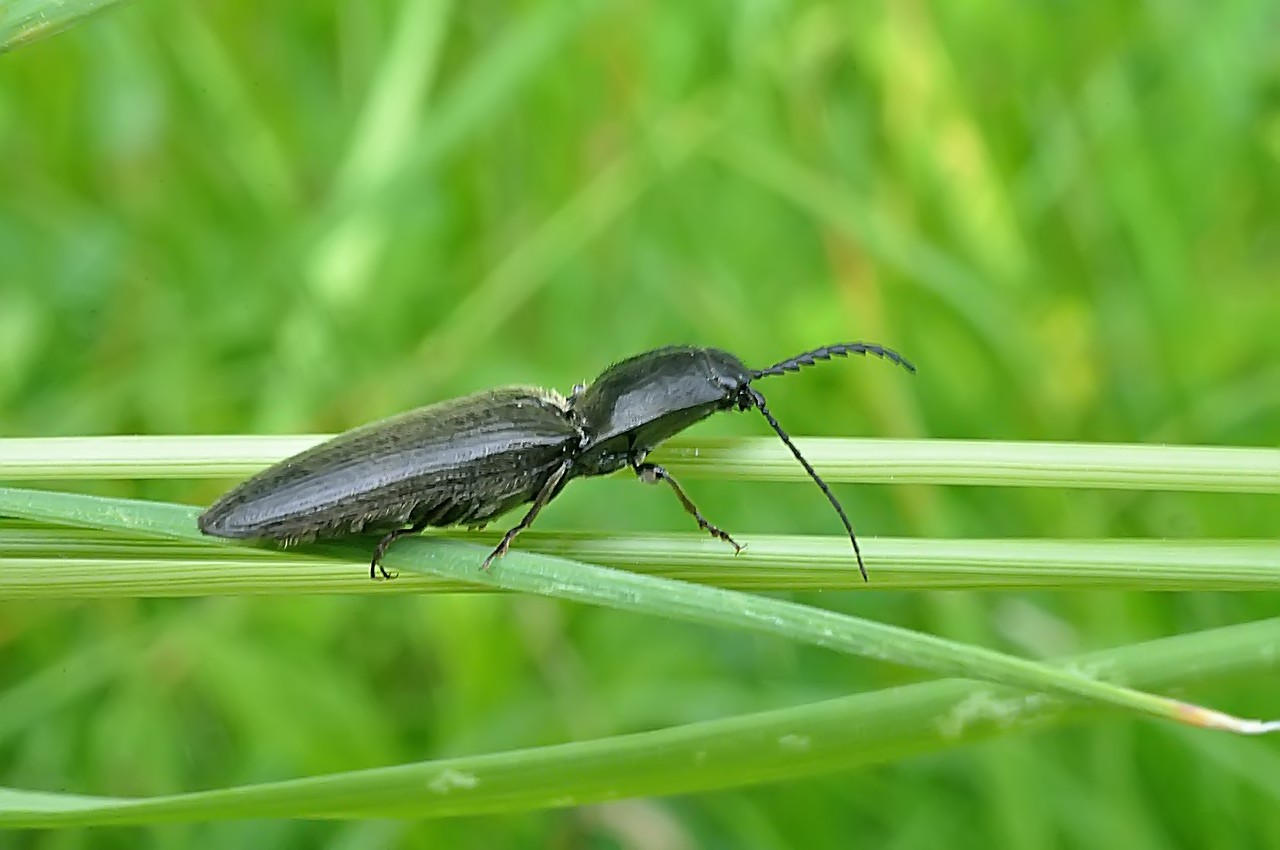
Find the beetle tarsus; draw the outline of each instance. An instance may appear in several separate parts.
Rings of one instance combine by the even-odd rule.
[[[375,570],[379,573],[382,579],[390,580],[397,577],[399,573],[390,573],[382,566],[381,561],[390,545],[399,537],[421,533],[427,527],[428,522],[424,520],[414,523],[411,527],[396,529],[386,534],[379,542],[375,548],[370,567],[370,580],[378,580],[379,576],[375,574]]]
[[[389,580],[396,578],[398,574],[394,573],[389,573],[381,563],[381,559],[384,553],[387,545],[396,538],[389,536],[380,541],[371,560],[369,576],[371,580],[378,580],[379,578]]]
[[[481,566],[481,571],[488,571],[492,563],[496,558],[504,556],[509,549],[510,544],[520,529],[519,525],[506,533],[498,546],[486,557]]]
[[[706,520],[676,480],[662,466],[651,463],[633,463],[632,468],[640,479],[646,483],[666,482],[677,496],[685,510],[695,518],[699,527],[716,537],[730,544],[737,555],[744,547],[736,542],[728,533]]]

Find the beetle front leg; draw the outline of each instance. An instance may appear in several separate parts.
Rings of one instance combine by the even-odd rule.
[[[642,482],[649,483],[666,482],[677,496],[685,510],[694,517],[700,528],[733,546],[736,554],[743,548],[726,532],[706,520],[676,480],[661,466],[651,463],[633,463],[632,467]]]

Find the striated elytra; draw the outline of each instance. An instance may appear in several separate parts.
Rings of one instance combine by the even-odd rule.
[[[573,477],[607,474],[628,466],[646,483],[666,482],[702,529],[740,549],[731,536],[705,519],[674,478],[660,466],[644,461],[648,453],[663,441],[716,411],[758,409],[826,496],[845,525],[864,580],[866,573],[853,529],[839,501],[792,442],[751,383],[759,378],[791,372],[836,355],[873,354],[915,371],[905,358],[879,345],[855,342],[830,345],[789,358],[765,369],[750,370],[735,356],[714,348],[671,346],[644,353],[611,365],[590,386],[576,386],[570,398],[546,389],[515,387],[486,391],[424,407],[351,430],[272,466],[226,493],[197,519],[202,533],[221,537],[270,539],[286,544],[371,531],[386,531],[371,556],[370,576],[392,577],[379,564],[388,546],[399,537],[433,526],[481,526],[519,504],[533,504],[481,565],[486,569]]]

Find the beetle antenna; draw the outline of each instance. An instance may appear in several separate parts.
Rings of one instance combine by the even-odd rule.
[[[833,356],[846,356],[850,354],[871,354],[898,364],[910,372],[915,373],[916,367],[896,352],[875,344],[856,342],[854,343],[839,343],[826,346],[791,357],[765,369],[751,371],[752,379],[798,371],[805,366],[814,365],[817,360],[829,360]]]
[[[830,489],[795,445],[768,408],[762,395],[752,389],[753,402],[771,426],[814,481],[820,488],[837,512],[847,531],[852,544],[860,572],[865,582],[869,579],[867,574],[853,528],[842,506]]]

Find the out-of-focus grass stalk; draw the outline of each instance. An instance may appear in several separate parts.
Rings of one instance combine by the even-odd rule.
[[[0,53],[25,45],[65,30],[90,15],[116,4],[120,0],[7,0],[0,4]]]
[[[824,477],[831,482],[912,483],[997,486],[1045,486],[1269,493],[1280,492],[1280,449],[1079,443],[829,438],[798,438],[796,443]],[[51,480],[97,478],[177,478],[243,476],[319,442],[324,436],[167,436],[151,437],[0,438],[0,480]],[[653,454],[653,459],[680,473],[731,480],[808,481],[806,473],[776,438],[675,439]]]
[[[118,798],[0,789],[0,824],[13,827],[146,823],[260,817],[347,819],[380,816],[431,818],[565,807],[627,797],[706,791],[797,778],[895,760],[1012,732],[1062,723],[1083,710],[1049,697],[968,681],[942,680],[764,712],[640,733],[536,748],[454,758],[152,798]],[[1273,670],[1280,659],[1280,620],[1272,619],[1103,651],[1064,661],[1063,665],[1142,687],[1164,686],[1209,676]]]
[[[738,589],[923,589],[1098,588],[1136,590],[1280,590],[1280,541],[970,540],[867,538],[860,543],[872,571],[870,583],[863,583],[845,536],[740,535],[748,545],[737,557],[721,543],[698,533],[630,535],[531,532],[521,535],[519,549],[669,578]],[[252,594],[449,592],[490,589],[471,582],[410,573],[389,584],[367,580],[367,558],[336,560],[310,556],[294,550],[229,549],[211,542],[155,540],[88,529],[72,529],[0,521],[0,598],[81,598]],[[491,547],[498,534],[451,532],[441,536]]]
[[[486,571],[476,568],[487,548],[452,540],[409,538],[389,550],[383,562],[388,568],[430,574],[454,580],[469,580],[492,588],[525,592],[703,624],[744,630],[950,675],[978,679],[1097,702],[1195,726],[1230,730],[1244,734],[1262,734],[1280,730],[1280,723],[1238,718],[1207,708],[1107,683],[1075,671],[1057,668],[980,647],[778,599],[600,567],[562,558],[511,551]],[[0,514],[119,532],[152,535],[177,540],[204,540],[195,523],[198,509],[182,505],[0,487]],[[361,541],[345,540],[308,545],[306,552],[343,559],[368,556],[368,547]]]

